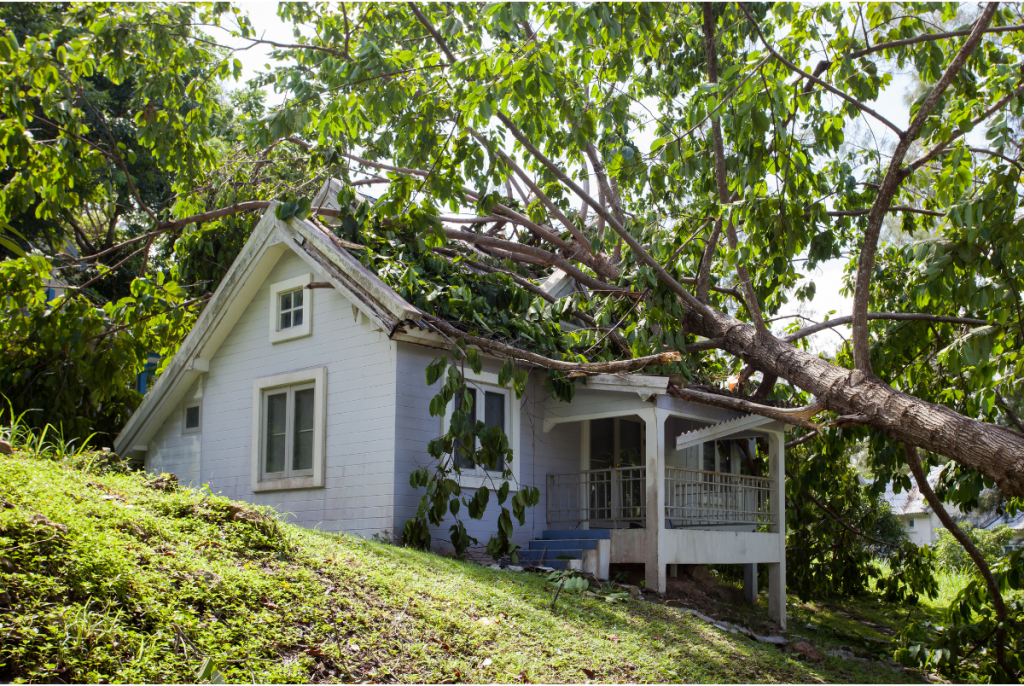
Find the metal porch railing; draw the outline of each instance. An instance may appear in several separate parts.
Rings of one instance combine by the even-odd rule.
[[[770,505],[774,479],[688,469],[666,468],[665,491],[666,528],[732,525],[759,525],[773,523],[775,515]],[[646,525],[646,467],[623,467],[617,468],[548,475],[546,501],[548,526],[567,525],[575,527],[584,522],[595,528],[638,528]]]

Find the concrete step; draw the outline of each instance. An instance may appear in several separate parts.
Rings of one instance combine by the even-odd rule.
[[[591,529],[589,530],[551,530],[543,531],[542,538],[547,540],[598,539],[611,539],[610,529]]]
[[[570,539],[534,540],[529,542],[529,550],[544,550],[546,547],[549,552],[554,551],[560,551],[553,554],[556,556],[560,554],[562,550],[573,549],[588,549],[593,550],[598,548],[598,539],[577,539]]]

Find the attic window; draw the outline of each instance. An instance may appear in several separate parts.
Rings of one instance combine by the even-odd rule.
[[[201,403],[196,402],[192,403],[188,403],[184,406],[183,427],[183,434],[195,434],[201,432]]]
[[[312,282],[312,274],[306,274],[301,276],[272,284],[270,290],[269,316],[270,320],[270,342],[275,343],[310,335],[311,327],[313,291],[304,287]]]

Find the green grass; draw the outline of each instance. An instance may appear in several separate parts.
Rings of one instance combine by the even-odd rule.
[[[0,681],[195,682],[209,658],[217,671],[211,676],[230,682],[298,682],[302,681],[525,682],[884,682],[916,680],[916,676],[875,663],[830,658],[818,666],[796,660],[776,648],[718,630],[678,610],[636,600],[613,603],[582,594],[562,595],[552,611],[552,585],[539,575],[495,571],[485,567],[348,536],[327,534],[281,523],[271,514],[204,491],[148,489],[145,475],[96,469],[99,461],[83,453],[70,464],[20,452],[0,462],[0,610]]]

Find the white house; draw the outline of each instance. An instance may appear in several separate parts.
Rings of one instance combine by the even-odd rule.
[[[882,497],[890,506],[893,512],[904,525],[911,541],[919,546],[930,545],[938,540],[940,531],[945,531],[944,526],[937,515],[928,504],[916,483],[914,476],[910,474],[911,490],[896,493],[892,482],[888,483]],[[934,490],[938,482],[943,466],[934,466],[926,477]],[[954,520],[960,520],[965,517],[954,505],[944,504],[946,510]]]
[[[431,416],[427,407],[436,390],[425,385],[425,368],[447,344],[413,307],[350,255],[344,243],[312,223],[295,218],[280,220],[268,209],[187,338],[115,442],[117,453],[143,461],[149,472],[174,472],[183,484],[205,484],[231,498],[273,506],[302,525],[362,535],[399,531],[416,510],[422,493],[409,485],[410,472],[431,462],[426,443],[443,432],[443,419]],[[496,383],[502,360],[484,356],[483,373],[467,377],[488,420],[503,425],[514,451],[512,469],[519,483],[538,486],[542,499],[514,535],[524,557],[555,565],[563,553],[606,575],[608,563],[644,563],[649,587],[664,592],[670,564],[769,564],[769,610],[776,622],[785,625],[784,425],[770,419],[687,402],[667,394],[668,378],[639,375],[580,378],[574,401],[564,404],[545,393],[542,373],[532,373],[522,401]],[[466,519],[471,534],[485,541],[495,529],[497,512],[492,504],[483,521]],[[746,466],[757,449],[768,457],[769,477],[752,476]],[[463,488],[486,487],[486,473],[463,474]],[[447,524],[434,532],[435,540],[447,539]]]

